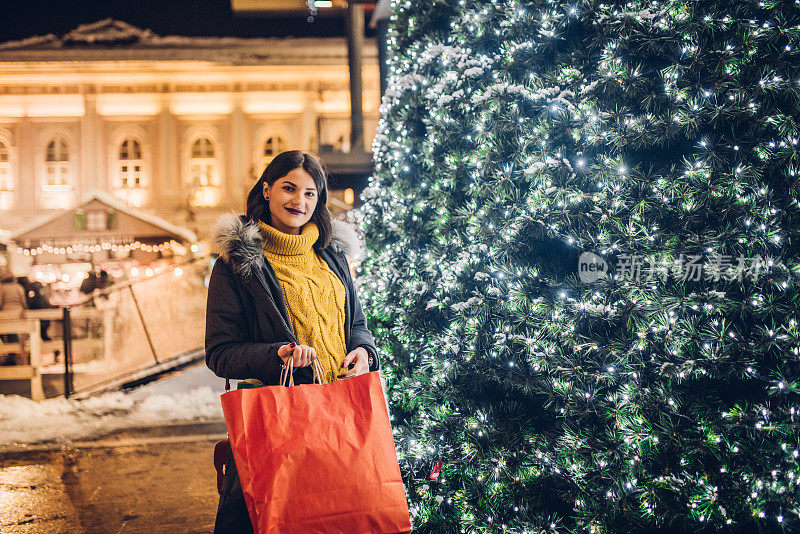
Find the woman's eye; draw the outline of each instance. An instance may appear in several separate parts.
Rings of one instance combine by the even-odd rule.
[[[285,186],[283,189],[287,191],[290,191],[292,188],[289,186]]]

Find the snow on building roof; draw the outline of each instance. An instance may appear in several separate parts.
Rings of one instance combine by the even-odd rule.
[[[389,19],[391,15],[391,0],[378,0],[377,4],[369,24],[373,28],[377,27],[377,23],[380,21]]]
[[[34,36],[19,40],[0,43],[0,50],[7,50],[56,49],[60,48],[88,46],[97,48],[126,46],[151,47],[193,47],[248,44],[249,41],[265,39],[256,39],[217,37],[188,37],[172,36],[162,37],[147,29],[143,29],[121,21],[108,18],[97,22],[81,25],[59,38],[52,34],[48,34],[44,36]]]
[[[157,40],[158,36],[149,30],[139,28],[125,22],[108,18],[94,23],[83,24],[64,35],[62,42],[67,45],[80,45],[109,44],[109,45],[141,43]]]
[[[175,225],[159,217],[134,208],[129,207],[112,195],[104,191],[98,190],[94,190],[89,192],[86,198],[82,204],[86,204],[93,199],[97,199],[113,208],[119,211],[164,229],[183,238],[189,243],[193,243],[197,242],[197,237],[195,233],[187,228]]]
[[[161,36],[148,29],[143,29],[122,21],[109,19],[81,25],[60,37],[50,34],[0,43],[0,62],[43,60],[206,60],[253,64],[298,61],[317,63],[346,60],[346,40],[340,37],[264,38]],[[377,51],[367,47],[365,51],[365,58],[377,57]]]
[[[143,221],[181,238],[190,244],[198,241],[195,233],[186,228],[175,225],[157,216],[129,207],[107,192],[96,190],[89,192],[79,204],[71,209],[61,211],[36,221],[17,230],[10,236],[12,240],[19,240],[27,234],[48,224],[63,216],[65,212],[73,211],[96,200],[116,210]]]

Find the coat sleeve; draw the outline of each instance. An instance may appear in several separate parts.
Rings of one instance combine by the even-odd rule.
[[[290,341],[271,343],[256,342],[252,337],[247,321],[237,283],[231,270],[222,260],[216,260],[209,282],[206,319],[205,348],[205,358],[207,366],[217,375],[224,378],[239,379],[256,378],[267,384],[278,384],[282,362],[278,356],[278,348]]]
[[[346,257],[342,254],[340,258],[343,262],[343,268],[346,278],[347,290],[352,296],[350,309],[351,313],[351,331],[349,343],[347,348],[348,352],[352,351],[359,347],[365,348],[369,356],[369,371],[377,371],[380,367],[376,344],[373,337],[366,324],[366,318],[359,300],[357,294],[356,288],[351,276]]]

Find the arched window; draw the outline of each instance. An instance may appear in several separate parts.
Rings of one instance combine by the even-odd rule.
[[[8,146],[4,143],[0,141],[0,191],[10,191],[14,190],[12,181]]]
[[[269,134],[264,140],[259,153],[260,158],[257,158],[256,165],[260,165],[259,177],[262,170],[279,154],[287,150],[287,143],[284,137],[279,134]]]
[[[49,142],[47,146],[46,157],[46,178],[45,185],[55,187],[66,186],[70,186],[70,175],[69,154],[66,142],[60,139],[54,139]]]
[[[144,187],[145,183],[144,170],[144,163],[140,144],[137,140],[130,138],[126,138],[122,143],[119,150],[119,160],[118,164],[119,174],[119,184],[124,189],[131,189]]]
[[[216,163],[214,147],[211,141],[207,138],[200,138],[195,140],[192,146],[190,169],[191,175],[191,184],[197,187],[201,187],[214,186],[218,185]]]
[[[201,137],[192,142],[189,167],[189,186],[191,190],[192,204],[199,206],[213,206],[217,205],[221,196],[218,164],[216,151],[213,143],[208,137]]]
[[[286,141],[281,135],[273,135],[266,138],[264,145],[264,149],[263,154],[265,159],[272,160],[276,156],[286,150]]]

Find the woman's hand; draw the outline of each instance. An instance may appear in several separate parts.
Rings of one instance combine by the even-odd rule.
[[[317,357],[315,349],[306,345],[298,345],[294,343],[289,343],[278,348],[278,355],[286,365],[288,358],[293,357],[293,368],[309,366],[312,362]]]
[[[342,364],[342,369],[337,378],[348,378],[360,375],[369,372],[368,353],[365,348],[359,347],[347,354]],[[355,363],[353,369],[349,370],[347,369],[351,363]]]

